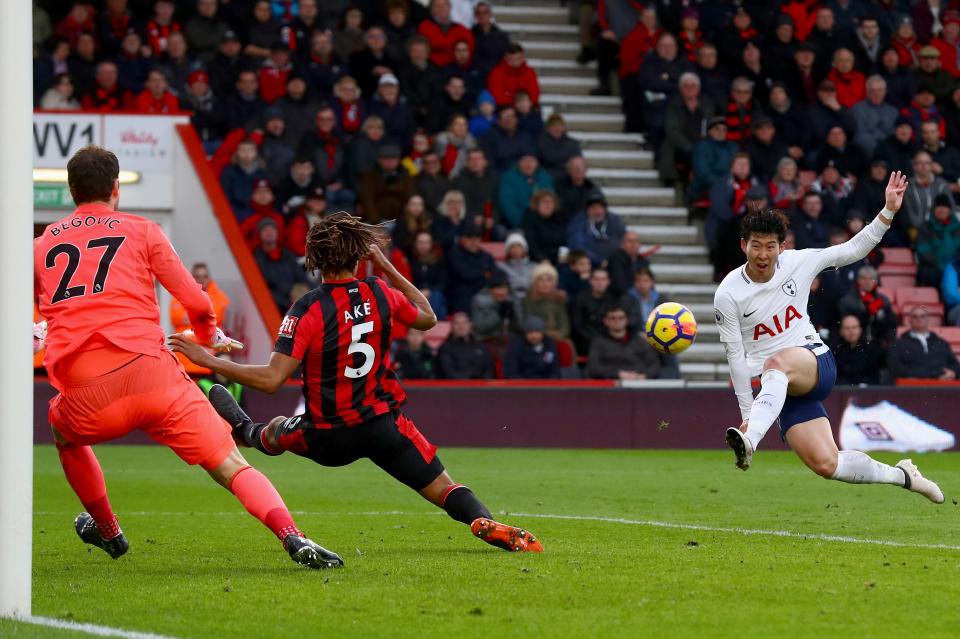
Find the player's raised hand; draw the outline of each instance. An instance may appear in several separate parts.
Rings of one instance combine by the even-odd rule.
[[[376,244],[371,244],[369,248],[368,259],[376,266],[381,266],[389,261],[383,253],[380,247]]]
[[[907,186],[907,177],[899,171],[895,171],[891,173],[885,192],[885,208],[890,211],[895,213],[900,209]]]

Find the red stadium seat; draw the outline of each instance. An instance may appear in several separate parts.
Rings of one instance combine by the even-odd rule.
[[[480,247],[485,251],[491,254],[496,261],[506,261],[506,250],[504,242],[483,242]]]
[[[943,304],[927,304],[910,302],[903,304],[897,312],[902,324],[909,325],[908,316],[914,309],[923,307],[928,311],[929,317],[929,323],[931,327],[938,327],[943,325],[944,309]]]
[[[898,274],[894,275],[885,275],[881,274],[880,282],[883,287],[888,290],[897,289],[904,287],[915,287],[916,283],[916,278],[912,275],[902,275]]]
[[[914,256],[911,250],[907,248],[883,248],[882,252],[884,259],[883,266],[894,264],[899,265],[915,265],[915,261]]]
[[[900,306],[904,304],[939,304],[940,300],[939,293],[936,288],[930,287],[902,287],[895,290],[895,305]]]
[[[446,340],[450,333],[451,329],[451,325],[449,321],[439,321],[435,327],[426,332],[425,337],[425,341],[435,350]]]
[[[951,345],[952,348],[955,352],[960,351],[960,327],[952,326],[945,326],[937,329],[937,334]]]
[[[557,346],[559,365],[561,368],[565,368],[576,365],[576,353],[573,343],[569,340],[559,340],[556,342]]]
[[[876,289],[882,295],[886,297],[892,301],[890,302],[895,304],[896,291],[900,289],[890,288],[881,286]]]

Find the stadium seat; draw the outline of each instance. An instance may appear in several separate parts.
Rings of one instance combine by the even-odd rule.
[[[446,340],[450,333],[451,329],[451,325],[449,321],[439,321],[435,327],[426,332],[425,337],[425,342],[431,346],[435,350]]]
[[[559,340],[556,342],[557,346],[558,358],[560,367],[564,368],[576,365],[576,353],[573,345],[570,340]]]
[[[895,290],[895,307],[899,307],[905,304],[939,304],[940,300],[939,293],[936,288],[930,287],[902,287]]]
[[[881,250],[884,258],[883,266],[892,264],[901,265],[915,265],[915,261],[913,253],[909,248],[890,248],[886,247]]]
[[[799,172],[799,179],[801,187],[805,190],[809,190],[811,186],[817,177],[817,172],[810,170],[805,170]]]
[[[483,242],[480,247],[485,251],[491,254],[496,261],[506,261],[506,251],[504,242]]]
[[[928,312],[932,323],[935,318],[940,321],[937,325],[941,325],[944,314],[944,306],[938,302],[933,304],[921,302],[910,301],[898,305],[898,308],[895,309],[905,324],[906,322],[906,316],[914,310],[920,308],[925,308]]]
[[[916,287],[916,277],[913,275],[894,274],[888,275],[881,274],[880,281],[884,289],[888,290],[897,289],[904,287]]]
[[[884,286],[881,286],[876,289],[880,294],[886,297],[892,301],[890,302],[895,304],[896,291],[900,289],[893,288],[889,288]]]

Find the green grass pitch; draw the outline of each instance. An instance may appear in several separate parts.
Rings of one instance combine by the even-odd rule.
[[[52,446],[36,448],[34,546],[34,614],[182,638],[273,637],[711,637],[956,637],[960,626],[960,510],[960,455],[914,455],[921,471],[941,483],[948,500],[939,507],[914,494],[889,486],[852,486],[821,480],[806,470],[792,454],[760,451],[749,473],[735,471],[729,452],[442,449],[441,456],[455,480],[470,485],[501,519],[527,527],[543,539],[546,553],[513,555],[489,547],[365,460],[343,469],[326,469],[291,455],[269,459],[252,451],[247,457],[273,479],[306,533],[344,556],[346,567],[338,571],[308,571],[291,562],[275,539],[200,470],[185,466],[163,447],[99,447],[114,507],[131,542],[131,552],[116,562],[79,542],[71,526],[79,505],[64,480]],[[80,637],[72,632],[0,621],[0,637]],[[743,532],[735,528],[904,542],[897,546]],[[654,521],[725,529],[654,527]],[[604,517],[649,522],[641,524],[597,520]],[[553,515],[585,516],[595,519],[560,519]],[[922,548],[924,544],[943,544],[954,548]]]

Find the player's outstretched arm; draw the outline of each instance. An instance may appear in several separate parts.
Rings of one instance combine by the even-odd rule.
[[[245,365],[211,355],[208,351],[184,334],[175,334],[168,337],[168,343],[172,351],[181,353],[195,363],[240,384],[271,394],[276,392],[290,377],[300,364],[299,360],[281,353],[273,352],[268,365]]]
[[[714,303],[716,319],[720,335],[721,342],[724,346],[731,379],[738,402],[742,418],[745,422],[749,417],[753,399],[750,370],[747,363],[741,330],[738,307],[729,293],[721,289],[715,295]]]
[[[908,185],[907,176],[898,171],[891,173],[885,192],[885,206],[873,220],[851,239],[841,244],[824,249],[818,252],[818,271],[831,267],[841,267],[858,261],[866,257],[879,243],[882,239],[884,234],[891,225],[895,215],[902,206],[903,198]]]
[[[418,288],[406,279],[384,255],[378,246],[373,245],[370,249],[369,258],[373,264],[385,274],[393,287],[402,293],[419,311],[418,317],[410,326],[418,330],[429,330],[437,324],[437,317],[428,300]]]

